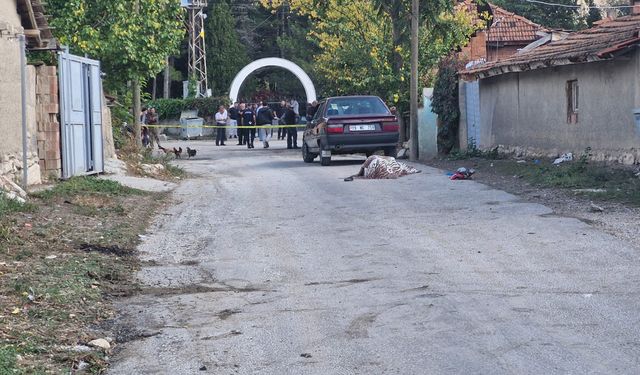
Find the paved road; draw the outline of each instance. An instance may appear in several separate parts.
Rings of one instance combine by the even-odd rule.
[[[123,324],[131,330],[131,341],[119,345],[110,374],[514,374],[640,374],[639,251],[575,219],[555,216],[547,207],[519,201],[518,197],[469,181],[450,182],[442,171],[422,167],[424,173],[394,181],[366,181],[342,182],[342,178],[356,172],[363,157],[346,159],[329,168],[304,164],[297,153],[274,149],[249,151],[234,147],[216,148],[203,143],[194,143],[199,150],[198,159],[179,163],[199,177],[185,181],[174,193],[176,204],[161,214],[140,249],[147,264],[139,273],[144,292],[120,303]]]

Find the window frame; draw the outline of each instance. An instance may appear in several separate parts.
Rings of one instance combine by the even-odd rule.
[[[580,100],[579,91],[579,83],[577,79],[573,79],[566,82],[566,94],[567,116],[567,124],[577,124],[579,117],[579,98]]]

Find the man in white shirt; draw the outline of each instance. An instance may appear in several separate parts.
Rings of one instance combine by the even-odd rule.
[[[216,126],[223,126],[223,127],[227,126],[228,120],[228,114],[224,106],[221,105],[218,111],[215,115]],[[216,128],[216,146],[225,146],[226,132],[226,128]]]

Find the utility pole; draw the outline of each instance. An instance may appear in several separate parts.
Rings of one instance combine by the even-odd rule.
[[[418,84],[419,28],[419,0],[412,0],[411,23],[411,71],[410,94],[410,161],[417,161],[419,156],[418,143]]]
[[[133,95],[133,107],[134,129],[134,135],[136,140],[136,144],[138,147],[142,147],[141,132],[141,124],[140,120],[141,108],[141,100],[140,85],[139,78],[135,77],[131,82],[131,87]],[[133,4],[133,10],[135,14],[139,14],[140,10],[140,5],[139,0],[135,0]]]
[[[208,4],[207,0],[182,0],[182,6],[186,8],[188,13],[187,20],[187,27],[189,34],[189,55],[188,74],[189,80],[195,79],[196,83],[196,97],[206,97],[208,92],[206,57],[205,34],[204,22],[207,16],[204,11]]]

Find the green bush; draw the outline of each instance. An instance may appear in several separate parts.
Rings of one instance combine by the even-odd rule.
[[[160,120],[171,119],[175,119],[179,118],[183,110],[198,110],[198,115],[203,118],[212,117],[217,111],[219,106],[222,105],[228,106],[229,102],[229,99],[224,97],[212,97],[208,98],[198,98],[176,99],[158,99],[154,101],[149,101],[145,106],[156,108]]]
[[[437,79],[434,88],[432,106],[434,112],[439,116],[440,124],[438,131],[438,148],[440,153],[444,154],[448,154],[458,146],[458,131],[460,114],[459,110],[458,91],[458,77],[457,73],[463,66],[462,62],[458,60],[455,56],[449,56],[440,62]]]

